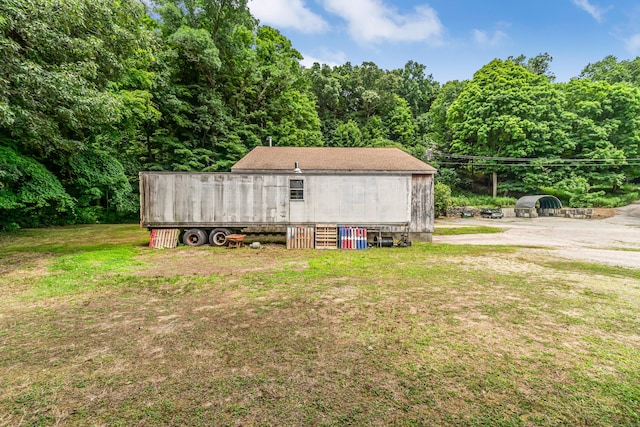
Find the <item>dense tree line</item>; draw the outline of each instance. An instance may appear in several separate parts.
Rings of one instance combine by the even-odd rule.
[[[556,83],[548,68],[552,58],[546,53],[530,59],[520,56],[490,62],[467,81],[436,82],[423,65],[409,60],[402,69],[384,70],[373,64],[331,66],[316,64],[307,70],[300,65],[301,55],[277,29],[260,25],[247,8],[246,0],[158,0],[152,10],[138,0],[6,0],[0,3],[0,228],[91,222],[135,217],[137,174],[143,170],[226,171],[250,149],[272,138],[276,145],[399,147],[442,168],[439,180],[460,188],[476,174],[498,173],[501,191],[514,194],[544,188],[561,188],[586,193],[591,188],[615,188],[640,177],[639,163],[628,160],[640,157],[640,59],[622,62],[611,56],[585,67],[581,75],[567,83]]]

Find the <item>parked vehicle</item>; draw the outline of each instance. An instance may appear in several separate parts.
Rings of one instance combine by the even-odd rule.
[[[504,217],[504,215],[501,209],[489,208],[484,208],[480,210],[480,215],[484,218],[499,219]]]

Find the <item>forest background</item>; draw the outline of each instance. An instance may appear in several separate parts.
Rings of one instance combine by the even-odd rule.
[[[639,198],[637,188],[640,181],[640,58],[622,62],[611,56],[585,66],[581,74],[568,82],[558,84],[549,70],[552,59],[546,52],[532,58],[518,56],[493,60],[475,73],[472,80],[436,82],[425,65],[409,60],[402,69],[384,70],[370,62],[354,65],[301,67],[301,55],[277,29],[262,25],[250,14],[245,0],[159,0],[153,9],[136,0],[5,0],[0,3],[0,229],[136,219],[138,207],[137,183],[139,170],[226,171],[253,147],[266,144],[269,136],[277,146],[398,147],[439,168],[437,194],[492,191],[488,183],[495,172],[499,180],[497,190],[501,197],[543,192],[555,194],[574,206],[615,206]]]

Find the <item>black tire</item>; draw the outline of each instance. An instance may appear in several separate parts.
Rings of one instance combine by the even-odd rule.
[[[212,246],[216,246],[220,247],[228,244],[226,237],[227,235],[231,234],[230,230],[223,228],[214,228],[209,235],[209,242]]]
[[[188,246],[201,246],[207,243],[207,235],[205,231],[200,229],[189,229],[184,233],[183,238],[183,243]]]

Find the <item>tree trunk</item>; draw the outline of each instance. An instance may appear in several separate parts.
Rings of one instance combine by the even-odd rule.
[[[493,198],[496,198],[497,196],[497,187],[498,183],[497,172],[493,172],[493,183],[492,194]]]

